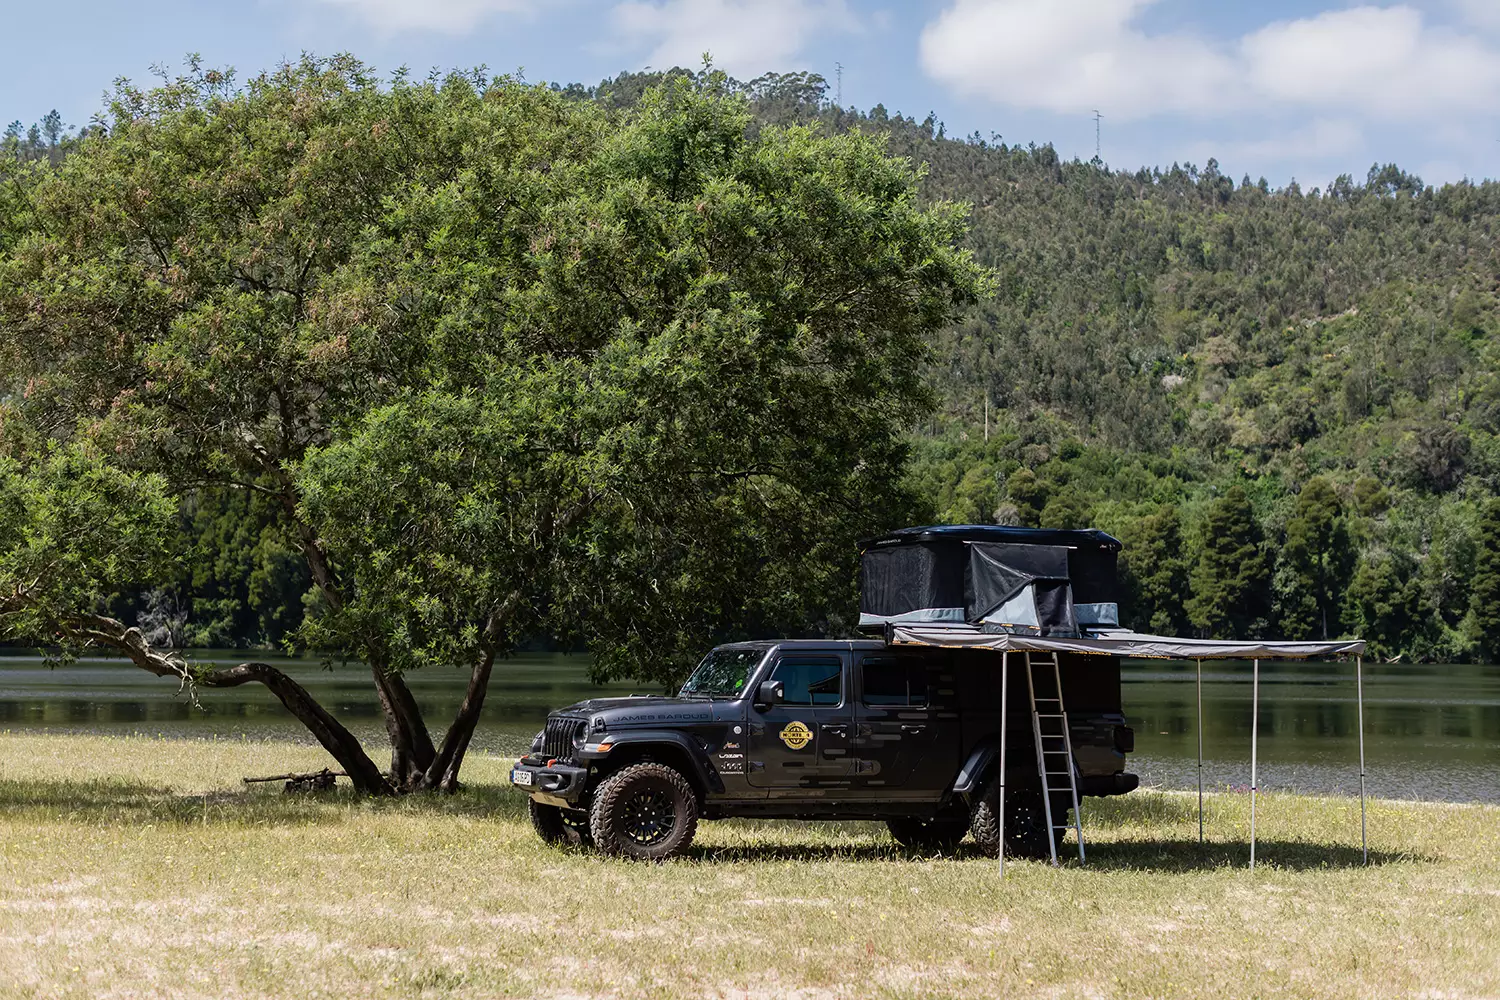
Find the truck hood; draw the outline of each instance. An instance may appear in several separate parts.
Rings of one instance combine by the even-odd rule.
[[[669,697],[591,698],[559,710],[555,714],[574,716],[602,717],[607,728],[640,727],[662,724],[676,725],[685,723],[710,722],[714,719],[713,702],[701,699],[684,699]]]

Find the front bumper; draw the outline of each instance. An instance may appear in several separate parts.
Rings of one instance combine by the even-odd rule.
[[[513,767],[510,776],[513,786],[526,792],[540,803],[575,809],[587,788],[588,767],[522,757]]]

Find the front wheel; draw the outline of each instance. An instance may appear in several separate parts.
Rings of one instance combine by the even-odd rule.
[[[694,837],[698,815],[697,799],[694,790],[680,772],[663,764],[647,762],[626,767],[606,779],[595,792],[590,823],[596,846],[605,853],[641,860],[662,860],[685,851]]]

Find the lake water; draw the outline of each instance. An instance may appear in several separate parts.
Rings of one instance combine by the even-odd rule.
[[[1379,797],[1500,803],[1500,666],[1366,664],[1365,711],[1368,790]],[[114,659],[92,658],[52,670],[39,657],[0,653],[0,731],[132,733],[187,738],[312,740],[260,685],[201,693],[202,708],[195,707],[171,684]],[[1353,663],[1262,663],[1260,734],[1261,788],[1350,793],[1358,791],[1357,729]],[[1175,789],[1197,786],[1194,665],[1149,660],[1125,665],[1124,710],[1138,737],[1130,767],[1147,783]],[[629,684],[597,686],[587,681],[585,657],[537,653],[498,663],[474,749],[508,755],[523,751],[551,708],[596,695],[646,693],[651,688]],[[1205,665],[1203,692],[1206,785],[1248,785],[1251,717],[1250,663]],[[324,671],[315,660],[276,659],[362,738],[383,744],[384,730],[367,671],[355,663]],[[408,682],[434,725],[441,725],[458,707],[466,677],[462,671],[433,669],[412,674]],[[207,658],[236,662],[244,653],[207,653]]]

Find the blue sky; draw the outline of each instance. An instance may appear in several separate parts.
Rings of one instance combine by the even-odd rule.
[[[695,64],[706,49],[721,67],[745,79],[766,70],[810,69],[833,79],[843,63],[843,103],[866,108],[876,103],[921,118],[932,110],[952,134],[1001,133],[1007,142],[1052,142],[1065,157],[1094,154],[1094,108],[1102,112],[1102,152],[1110,166],[1131,168],[1217,158],[1226,173],[1322,187],[1341,172],[1361,177],[1373,162],[1396,162],[1430,182],[1500,176],[1500,0],[1414,0],[1393,4],[1346,4],[1328,0],[884,0],[190,0],[51,0],[8,6],[9,42],[0,75],[0,117],[32,122],[55,106],[72,125],[88,121],[114,78],[149,79],[152,64],[179,65],[188,51],[246,74],[300,53],[350,51],[383,70],[485,65],[498,72],[524,68],[528,80],[593,83],[624,69]]]

